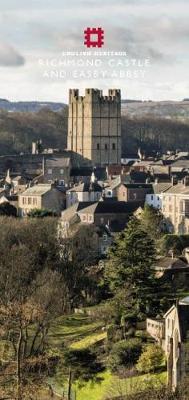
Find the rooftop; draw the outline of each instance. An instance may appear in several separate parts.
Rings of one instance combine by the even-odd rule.
[[[51,184],[37,184],[39,185],[35,185],[30,187],[20,194],[22,196],[28,196],[30,195],[35,196],[35,195],[37,196],[42,195],[46,193],[51,190],[52,186]]]
[[[80,213],[84,213],[109,214],[129,214],[135,211],[141,204],[141,202],[135,202],[115,201],[110,201],[112,202],[106,201],[100,201],[90,205],[87,207],[81,209]]]
[[[52,156],[54,157],[48,158],[45,160],[45,167],[49,168],[53,168],[57,167],[58,168],[62,168],[69,167],[70,165],[70,158],[68,157],[61,156],[63,157]]]
[[[172,187],[172,183],[170,182],[164,182],[160,183],[153,183],[152,187],[154,195],[155,194],[159,194],[166,191]]]
[[[189,194],[189,186],[182,183],[178,183],[178,184],[171,186],[166,192],[166,194]]]
[[[89,191],[94,192],[102,192],[102,187],[96,182],[84,182],[86,183],[81,183],[81,184],[76,186],[71,189],[67,190],[70,192],[91,192]]]

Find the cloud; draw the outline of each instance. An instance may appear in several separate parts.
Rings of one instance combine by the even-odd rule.
[[[2,42],[0,42],[0,66],[7,67],[14,67],[21,66],[25,64],[25,60],[24,58],[14,47],[9,44]]]

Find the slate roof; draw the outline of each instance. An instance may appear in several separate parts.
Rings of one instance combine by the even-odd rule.
[[[51,190],[52,187],[51,184],[37,184],[39,185],[35,185],[30,187],[20,194],[22,196],[31,196],[29,195],[35,196],[35,195],[37,196],[42,195],[46,193]]]
[[[100,201],[90,205],[87,207],[83,208],[80,212],[81,213],[85,213],[94,214],[92,213],[99,214],[129,214],[135,211],[141,204],[141,202],[134,202],[114,201],[110,201],[112,202],[106,201]]]
[[[96,182],[92,183],[94,182],[84,182],[86,183],[81,183],[81,184],[74,187],[73,188],[68,190],[70,192],[91,192],[89,191],[94,192],[102,192],[102,187]]]
[[[122,183],[126,188],[131,189],[150,189],[148,190],[152,189],[152,184],[138,183]]]
[[[171,168],[178,168],[185,169],[189,169],[189,159],[180,159],[176,161],[171,164]]]
[[[69,221],[78,211],[83,210],[81,209],[89,206],[90,205],[95,203],[87,202],[78,202],[64,210],[61,214],[61,218],[66,221]]]
[[[70,165],[70,158],[66,157],[58,157],[54,156],[50,158],[45,160],[45,167],[48,168],[62,168],[69,167]]]
[[[189,194],[189,186],[185,186],[183,183],[179,183],[177,184],[172,186],[166,191],[166,195],[167,193],[174,194]]]
[[[170,182],[163,182],[161,183],[153,183],[152,187],[154,195],[155,194],[159,194],[166,191],[170,188],[172,187],[172,183]]]
[[[160,257],[162,258],[157,259],[155,265],[155,269],[158,270],[176,270],[174,269],[178,270],[184,268],[188,268],[189,270],[189,265],[185,263],[185,262],[178,258],[164,257]]]

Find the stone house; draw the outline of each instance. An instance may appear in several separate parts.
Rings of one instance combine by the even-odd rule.
[[[102,201],[96,202],[86,207],[81,209],[78,213],[82,222],[86,224],[94,224],[97,226],[102,225],[109,225],[111,232],[118,232],[124,229],[130,217],[136,210],[140,206],[140,202],[133,202],[109,201]]]
[[[172,234],[173,233],[184,234],[189,233],[189,178],[185,177],[183,181],[177,184],[171,186],[168,190],[160,195],[162,202],[162,212],[167,221],[167,226]]]
[[[146,194],[151,193],[152,191],[152,185],[150,184],[135,184],[131,183],[127,184],[128,183],[121,183],[117,189],[117,197],[118,201],[126,201],[124,202],[133,201],[139,201],[144,202],[145,200]]]
[[[28,188],[23,192],[18,194],[18,215],[22,217],[27,215],[31,210],[36,209],[45,209],[52,210],[59,214],[64,207],[64,197],[63,193],[56,188],[50,184],[39,184]]]
[[[149,205],[150,206],[152,206],[157,209],[162,209],[162,198],[161,194],[167,191],[172,186],[171,182],[166,182],[158,183],[158,182],[152,184],[152,189],[151,193],[146,194],[145,201],[145,203]]]
[[[85,182],[70,189],[66,191],[66,206],[67,208],[78,202],[94,202],[99,201],[102,195],[102,187],[96,182],[91,182],[93,181],[89,182]]]
[[[79,203],[75,204],[62,212],[58,228],[60,237],[69,237],[75,235],[80,241],[80,233],[77,237],[77,233],[81,227],[91,227],[91,231],[88,231],[89,236],[92,236],[98,250],[98,254],[100,257],[105,255],[113,240],[113,235],[108,226],[102,224],[99,226],[95,226],[94,224],[90,224],[82,223],[79,213],[84,208],[90,203]]]
[[[70,179],[71,164],[71,160],[69,157],[54,155],[49,158],[44,159],[44,165],[43,178],[44,182],[51,183],[55,182],[55,181],[60,185],[64,186],[68,186]]]
[[[189,372],[189,303],[182,300],[177,304],[172,306],[167,312],[164,316],[162,320],[158,319],[147,319],[146,323],[146,327],[147,331],[162,347],[165,352],[167,360],[167,384],[172,388],[173,392],[182,381]]]

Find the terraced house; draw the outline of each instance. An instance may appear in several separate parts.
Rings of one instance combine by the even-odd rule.
[[[64,206],[64,197],[63,193],[50,184],[39,184],[31,187],[27,189],[22,193],[19,194],[18,199],[18,215],[21,217],[27,216],[30,211],[34,209],[46,209],[54,211],[59,215]]]
[[[163,214],[167,221],[167,225],[171,233],[175,233],[184,234],[189,233],[189,178],[185,177],[181,183],[174,185],[165,192],[160,195],[162,202],[162,210]]]

